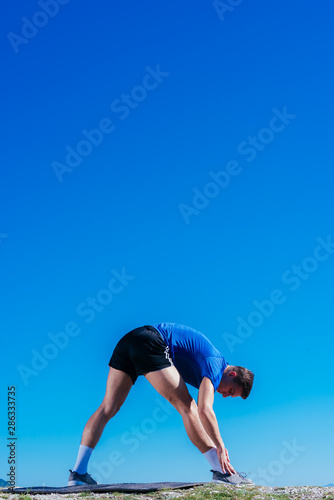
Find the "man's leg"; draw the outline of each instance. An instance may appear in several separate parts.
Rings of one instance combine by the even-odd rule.
[[[119,410],[124,402],[133,384],[131,377],[125,372],[110,367],[107,383],[106,392],[103,400],[100,406],[90,418],[85,426],[82,437],[76,464],[72,471],[78,471],[79,475],[87,472],[87,467],[88,461],[93,450],[98,442],[107,423]]]
[[[211,439],[207,434],[202,424],[198,415],[197,404],[190,395],[183,379],[175,367],[171,366],[157,371],[150,372],[145,374],[146,378],[157,391],[175,407],[177,411],[181,414],[186,431],[193,444],[202,452],[203,454],[215,446]]]
[[[110,367],[107,383],[106,392],[103,400],[100,406],[90,418],[85,426],[82,437],[81,444],[93,448],[95,447],[101,436],[105,426],[110,419],[118,412],[125,400],[133,384],[131,377],[125,372]]]

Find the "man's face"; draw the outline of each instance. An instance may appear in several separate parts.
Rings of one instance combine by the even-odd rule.
[[[242,392],[242,388],[234,382],[234,377],[235,379],[236,374],[233,370],[226,375],[223,376],[219,385],[217,389],[217,392],[221,394],[224,398],[229,396],[234,397],[241,397]]]

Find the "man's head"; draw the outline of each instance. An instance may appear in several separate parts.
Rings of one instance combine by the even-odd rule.
[[[253,384],[254,374],[249,370],[243,367],[238,366],[228,365],[225,369],[220,383],[217,389],[217,391],[225,397],[231,396],[232,397],[241,397],[245,400],[249,395]]]

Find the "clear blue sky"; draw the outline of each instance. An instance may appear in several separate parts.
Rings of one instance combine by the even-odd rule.
[[[8,467],[6,400],[8,386],[17,386],[17,485],[64,485],[73,466],[84,424],[103,399],[110,355],[119,337],[139,325],[163,321],[186,324],[205,333],[231,364],[243,365],[255,371],[255,387],[247,401],[216,398],[214,406],[231,461],[237,470],[251,472],[257,483],[272,485],[333,483],[333,294],[334,264],[332,119],[333,115],[332,31],[333,5],[310,6],[301,1],[269,3],[263,0],[231,2],[235,7],[214,6],[212,2],[128,2],[118,4],[97,0],[94,4],[62,0],[62,4],[19,0],[1,16],[2,88],[0,254],[2,291],[0,325],[2,339],[0,411],[0,477],[6,478]],[[120,413],[109,423],[92,458],[89,470],[101,482],[178,481],[210,481],[209,466],[188,440],[178,413],[168,411],[144,378],[139,379]]]

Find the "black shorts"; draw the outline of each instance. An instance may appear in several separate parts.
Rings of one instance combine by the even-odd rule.
[[[138,376],[150,372],[159,370],[173,365],[169,352],[169,348],[163,340],[159,332],[153,327],[149,325],[134,329],[121,338],[114,350],[109,362],[109,366],[127,373],[131,378],[134,384]]]

